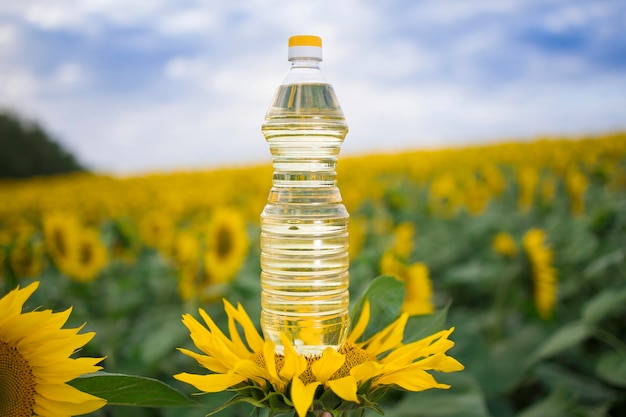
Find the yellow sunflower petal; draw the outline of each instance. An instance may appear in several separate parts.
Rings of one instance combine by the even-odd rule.
[[[71,386],[64,384],[38,384],[36,388],[37,393],[48,399],[56,401],[72,403],[80,403],[93,400],[95,399],[105,401],[81,391]]]
[[[10,292],[0,299],[0,320],[10,315],[19,315],[26,301],[34,292],[39,287],[39,282],[36,281],[21,289],[18,287]]]
[[[177,349],[182,353],[194,359],[201,365],[207,369],[214,372],[219,373],[225,373],[231,368],[223,360],[217,359],[213,357],[202,355],[192,351],[182,348]]]
[[[320,385],[319,382],[314,382],[306,385],[298,378],[294,378],[291,387],[291,399],[294,405],[294,407],[299,417],[306,417],[308,411],[312,404],[316,389]]]
[[[347,376],[342,378],[334,380],[330,380],[325,383],[336,395],[345,400],[354,402],[359,403],[357,395],[357,382],[353,376]]]
[[[236,374],[232,372],[228,372],[227,374],[218,374],[200,375],[185,373],[174,375],[174,378],[181,381],[189,384],[201,391],[214,393],[223,391],[233,386],[246,380],[244,376]]]
[[[384,368],[382,364],[374,361],[368,361],[353,367],[350,371],[350,375],[358,382],[365,381],[377,376],[384,372]]]
[[[263,354],[266,366],[269,374],[274,380],[278,380],[279,378],[277,373],[275,355],[275,346],[274,342],[268,339],[265,343],[263,347]]]
[[[380,332],[375,335],[365,343],[365,349],[367,352],[376,356],[401,345],[404,334],[404,330],[409,316],[407,313],[403,313],[400,317]]]
[[[281,333],[281,338],[284,349],[284,357],[285,359],[282,367],[279,373],[280,377],[290,380],[298,376],[306,369],[307,363],[306,358],[297,353],[284,333]]]
[[[311,369],[317,381],[324,383],[342,366],[345,361],[345,356],[328,346],[322,353],[321,357],[311,365]]]
[[[429,357],[416,362],[416,364],[419,364],[422,369],[427,370],[434,370],[442,372],[454,372],[459,371],[464,369],[463,365],[455,359],[451,357],[444,354],[436,354]]]
[[[455,344],[447,339],[454,329],[454,327],[441,331],[427,337],[400,347],[389,353],[382,361],[385,364],[392,367],[401,367],[410,364],[415,360],[432,354],[445,352]]]
[[[236,318],[238,322],[242,325],[247,342],[249,346],[252,350],[256,352],[261,350],[263,346],[264,342],[263,338],[262,338],[251,320],[242,305],[238,304],[237,314]]]
[[[236,311],[232,305],[225,299],[223,301],[225,310],[227,314],[228,318],[228,323],[229,333],[231,338],[232,344],[236,354],[240,357],[244,357],[251,354],[247,346],[243,343],[236,325],[235,317]]]
[[[409,366],[383,375],[376,379],[373,385],[397,385],[404,389],[416,392],[434,388],[439,388],[446,389],[450,387],[449,385],[438,383],[433,376],[423,370],[413,366]]]
[[[39,416],[61,416],[66,417],[86,414],[94,411],[102,407],[106,404],[106,401],[93,396],[93,399],[80,403],[72,403],[64,401],[58,401],[40,397],[37,400],[33,410]]]
[[[348,342],[355,343],[361,337],[365,330],[369,322],[370,316],[370,307],[369,300],[365,299],[359,318],[355,326],[354,326],[347,339]]]

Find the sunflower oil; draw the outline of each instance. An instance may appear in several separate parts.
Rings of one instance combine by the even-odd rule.
[[[336,185],[336,159],[348,129],[332,86],[322,80],[319,67],[321,59],[321,41],[318,37],[298,36],[290,38],[289,58],[293,65],[278,89],[273,102],[266,115],[262,130],[271,152],[274,167],[273,184],[265,207],[261,215],[261,264],[262,306],[261,323],[265,337],[274,341],[277,353],[283,352],[284,343],[290,343],[302,355],[317,355],[329,346],[337,348],[344,342],[349,326],[349,297],[348,214],[342,203],[340,192]]]

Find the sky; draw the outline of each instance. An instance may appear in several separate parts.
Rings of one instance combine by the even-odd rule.
[[[392,0],[388,1],[356,0],[279,1],[275,0],[211,1],[183,0],[1,0],[0,5],[0,109],[38,123],[86,166],[100,173],[125,175],[265,163],[272,161],[260,127],[278,84],[288,69],[287,40],[293,34],[314,34],[322,37],[324,51],[323,72],[334,88],[350,128],[339,157],[417,149],[450,147],[507,140],[526,140],[546,136],[579,136],[626,129],[626,2],[619,0]]]

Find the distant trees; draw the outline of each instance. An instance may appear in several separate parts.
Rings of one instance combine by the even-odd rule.
[[[59,174],[85,170],[75,158],[59,144],[52,139],[37,123],[24,121],[12,114],[0,111],[0,178],[23,178],[35,176]]]

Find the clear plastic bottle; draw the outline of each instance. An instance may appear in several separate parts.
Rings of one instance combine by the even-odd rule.
[[[328,346],[338,348],[344,341],[349,328],[349,295],[348,216],[336,184],[336,159],[348,128],[331,84],[323,80],[319,65],[322,58],[321,38],[314,36],[294,36],[289,39],[288,58],[292,65],[279,87],[261,129],[272,153],[274,168],[273,185],[261,217],[261,262],[262,306],[261,323],[264,336],[276,342],[276,352],[283,352],[282,332],[298,352],[305,355],[318,355]]]

